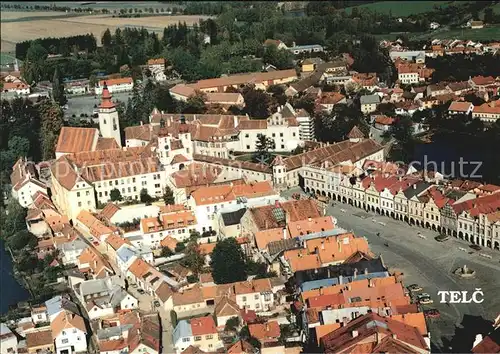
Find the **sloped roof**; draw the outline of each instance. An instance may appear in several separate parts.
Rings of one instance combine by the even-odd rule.
[[[73,153],[85,151],[92,151],[94,142],[98,138],[99,134],[98,129],[94,128],[66,127],[62,127],[59,136],[57,144],[55,151],[57,153]]]

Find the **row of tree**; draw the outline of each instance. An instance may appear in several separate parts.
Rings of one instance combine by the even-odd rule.
[[[63,123],[63,113],[58,104],[48,99],[35,103],[27,99],[17,98],[11,101],[2,100],[1,104],[0,127],[0,166],[2,166],[0,173],[0,178],[2,185],[9,182],[10,171],[16,160],[20,157],[29,157],[34,161],[38,161],[50,159],[54,158],[54,151],[58,135]]]

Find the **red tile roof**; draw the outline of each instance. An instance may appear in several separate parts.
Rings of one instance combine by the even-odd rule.
[[[209,334],[213,334],[217,333],[216,325],[214,319],[210,316],[205,316],[207,317],[194,318],[190,320],[191,329],[193,336],[196,336]]]
[[[92,151],[99,135],[98,129],[94,128],[65,127],[64,127],[62,127],[59,136],[55,152],[58,153],[72,153],[88,151]]]

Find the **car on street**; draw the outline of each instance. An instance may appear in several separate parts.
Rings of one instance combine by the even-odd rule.
[[[422,293],[417,295],[417,299],[426,298],[430,298],[430,295],[427,293]]]
[[[157,300],[154,301],[154,306],[156,307],[160,307],[161,305],[159,301]]]
[[[135,284],[130,285],[134,288],[137,288],[138,286],[138,285],[134,283]]]
[[[435,309],[427,309],[429,310],[424,310],[424,316],[430,318],[438,318],[440,317],[440,313],[439,310]]]
[[[94,237],[89,237],[89,241],[92,242],[95,240]]]
[[[433,302],[433,300],[429,297],[421,297],[423,298],[419,298],[418,301],[419,303],[424,305],[428,304],[432,304]]]
[[[478,245],[470,245],[469,247],[473,249],[474,250],[479,251],[483,249]]]
[[[98,241],[94,241],[91,243],[95,246],[99,246],[99,242]]]
[[[145,291],[142,289],[140,288],[136,291],[138,291],[138,293],[142,295],[143,294],[145,294]]]
[[[412,292],[417,292],[422,290],[422,287],[417,284],[412,284],[408,286],[408,290]]]

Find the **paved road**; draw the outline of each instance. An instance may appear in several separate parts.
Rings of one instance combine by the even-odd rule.
[[[417,283],[424,287],[423,291],[429,293],[434,301],[432,307],[440,310],[441,318],[428,323],[434,345],[441,346],[441,338],[451,338],[455,333],[455,327],[462,322],[464,315],[480,316],[491,321],[500,313],[500,279],[498,275],[500,271],[500,253],[493,251],[480,251],[494,256],[492,260],[480,257],[477,253],[471,254],[461,251],[459,247],[467,248],[467,244],[456,239],[450,239],[442,243],[433,240],[437,233],[416,227],[411,227],[405,223],[381,216],[341,203],[336,203],[335,207],[329,206],[326,211],[328,215],[332,215],[337,218],[339,226],[360,236],[366,237],[373,252],[381,255],[387,267],[392,270],[399,270],[403,272],[405,284]],[[456,290],[473,292],[476,287],[481,288],[484,293],[484,302],[480,304],[439,304],[438,290]],[[465,264],[476,271],[475,279],[464,280],[451,273]],[[298,191],[296,189],[283,192],[286,196]],[[417,236],[418,231],[427,239],[422,239]]]

